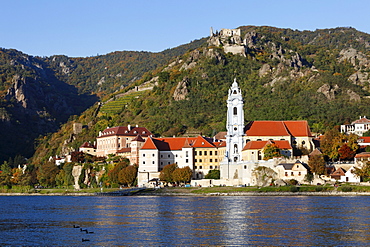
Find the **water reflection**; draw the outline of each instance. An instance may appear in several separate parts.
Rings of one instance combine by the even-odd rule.
[[[48,197],[22,196],[20,197],[0,197],[2,212],[0,216],[0,245],[154,245],[241,245],[245,244],[256,245],[366,245],[370,240],[370,213],[367,209],[369,204],[370,197],[181,197]],[[72,227],[74,224],[90,229],[95,234],[86,234]],[[81,242],[81,238],[89,238],[90,242]]]

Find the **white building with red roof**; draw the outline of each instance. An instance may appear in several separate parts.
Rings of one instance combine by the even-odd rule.
[[[359,136],[361,136],[370,129],[370,120],[367,119],[366,116],[360,116],[358,120],[355,121],[350,124],[345,125],[341,125],[340,129],[341,133],[350,134],[355,134]]]
[[[218,169],[220,161],[224,155],[225,145],[221,142],[213,142],[212,139],[199,136],[197,137],[184,137],[148,138],[139,151],[139,159],[138,182],[139,186],[147,184],[150,180],[159,178],[159,175],[164,166],[171,164],[177,164],[179,168],[182,168],[188,166],[193,170],[193,178],[202,178],[207,174],[209,170]]]

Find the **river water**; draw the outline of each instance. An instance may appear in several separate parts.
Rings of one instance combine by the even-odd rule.
[[[364,196],[349,197],[323,196],[239,196],[201,197],[147,197],[141,196],[117,197],[53,196],[0,196],[0,246],[14,245],[21,246],[139,246],[164,246],[215,245],[222,246],[248,245],[321,246],[325,245],[336,246],[370,245],[370,197]],[[88,234],[72,225],[77,225],[93,233]]]

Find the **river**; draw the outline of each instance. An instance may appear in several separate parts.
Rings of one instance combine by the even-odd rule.
[[[370,241],[370,196],[364,196],[250,196],[190,197],[134,196],[120,197],[52,196],[0,196],[1,211],[0,216],[0,246],[14,245],[21,246],[118,246],[169,246],[214,245],[223,246],[248,245],[269,246],[273,245],[296,246],[339,246],[369,245]],[[90,232],[81,231],[81,228]]]

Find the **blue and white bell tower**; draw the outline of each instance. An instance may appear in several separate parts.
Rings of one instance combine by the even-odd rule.
[[[244,109],[243,111],[244,102],[242,96],[241,91],[235,78],[234,81],[228,93],[227,106],[227,118],[226,127],[227,131],[226,140],[226,149],[225,160],[230,164],[235,164],[241,161],[241,152],[245,144],[244,139],[245,134],[244,131]]]

